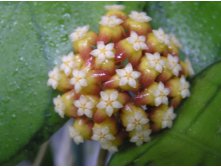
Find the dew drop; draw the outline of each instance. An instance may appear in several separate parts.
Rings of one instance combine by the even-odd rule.
[[[16,118],[16,114],[12,114],[12,118]]]

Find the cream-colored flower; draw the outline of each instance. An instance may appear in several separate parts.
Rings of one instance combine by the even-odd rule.
[[[86,97],[88,96],[82,95],[81,95],[79,99],[74,101],[74,105],[78,108],[77,113],[80,116],[85,115],[90,118],[92,118],[93,114],[93,111],[92,111],[95,107],[96,106],[95,101],[94,101],[90,98]]]
[[[179,63],[179,58],[175,56],[173,56],[169,54],[167,58],[168,62],[168,67],[172,72],[175,76],[178,76],[181,69],[181,65]]]
[[[169,94],[169,90],[167,87],[166,89],[164,85],[161,81],[158,85],[157,89],[153,92],[153,94],[155,98],[155,106],[158,106],[162,104],[168,104],[168,99],[167,95]]]
[[[119,25],[124,21],[119,18],[115,16],[102,16],[101,21],[99,23],[104,26],[113,27]]]
[[[106,114],[110,117],[111,117],[114,111],[114,109],[118,109],[123,107],[123,105],[118,101],[118,97],[119,93],[116,91],[109,91],[111,92],[105,91],[101,91],[100,93],[101,99],[99,103],[97,104],[97,108],[101,109],[105,109]]]
[[[130,18],[135,21],[140,22],[148,22],[152,20],[152,18],[148,16],[147,16],[145,12],[142,12],[132,11],[129,15]]]
[[[183,75],[180,79],[180,88],[181,90],[180,91],[182,98],[185,98],[190,96],[189,86],[190,87],[189,81],[188,83]]]
[[[47,85],[53,87],[51,88],[56,89],[58,84],[58,80],[60,79],[59,70],[58,66],[57,68],[56,66],[53,70],[48,73],[49,78],[47,84]]]
[[[170,34],[169,36],[170,42],[170,46],[172,44],[179,48],[182,48],[182,46],[180,42],[176,37],[174,34]]]
[[[84,26],[76,28],[74,32],[69,35],[71,36],[69,36],[71,41],[73,42],[79,40],[83,38],[88,31],[89,29],[89,25],[85,25],[87,26]]]
[[[138,36],[138,34],[136,32],[132,31],[130,35],[131,36],[127,38],[127,41],[131,44],[132,44],[134,50],[138,51],[139,50],[143,50],[148,48],[147,44],[145,42],[146,39],[145,36]]]
[[[115,5],[106,5],[105,8],[107,10],[124,10],[125,6],[123,5],[113,4]]]
[[[168,128],[166,127],[171,128],[173,124],[173,121],[176,117],[176,113],[175,115],[173,107],[171,107],[164,113],[162,121],[162,128]]]
[[[140,77],[141,73],[137,71],[134,71],[132,65],[130,63],[123,69],[117,69],[116,72],[118,76],[120,81],[119,80],[119,85],[122,86],[127,85],[127,84],[132,87],[135,88],[137,84],[136,82],[136,78],[137,79]]]
[[[60,116],[60,117],[64,118],[64,115],[65,105],[63,101],[61,96],[59,95],[53,99],[54,106],[55,112],[57,112]]]
[[[102,148],[107,150],[113,153],[118,151],[118,150],[117,146],[112,143],[113,142],[107,141],[109,142],[102,142],[101,145]]]
[[[101,41],[97,43],[97,49],[95,49],[91,52],[91,56],[92,54],[95,58],[96,56],[98,60],[101,64],[104,60],[108,59],[110,59],[114,58],[114,51],[113,53],[114,44],[112,43],[108,43],[110,44],[105,45],[103,41]]]
[[[157,71],[161,73],[163,69],[163,67],[165,63],[163,59],[161,59],[161,57],[159,53],[153,53],[155,54],[147,53],[145,54],[148,61],[148,63],[150,67],[155,69]]]
[[[142,115],[144,114],[139,113],[141,112],[135,111],[135,113],[129,117],[128,118],[128,123],[126,129],[126,131],[130,131],[135,130],[139,131],[142,130],[142,126],[148,123],[149,121],[150,120]]]
[[[165,44],[168,45],[170,44],[169,36],[164,32],[162,28],[157,29],[159,30],[153,30],[153,33],[154,35],[160,42]]]
[[[104,127],[99,126],[99,127],[94,126],[92,130],[93,130],[93,134],[92,139],[96,141],[98,141],[102,143],[108,142],[114,140],[115,138],[110,132],[109,127],[104,126]]]
[[[136,131],[136,133],[131,137],[130,142],[136,143],[137,146],[141,145],[145,142],[146,142],[150,141],[150,137],[151,131],[150,129],[145,129],[140,131]]]
[[[82,70],[74,70],[72,74],[73,74],[73,76],[71,80],[70,81],[71,84],[74,85],[74,88],[77,93],[79,93],[84,86],[85,88],[88,84],[86,78],[86,71]]]
[[[74,142],[77,144],[83,143],[84,141],[84,139],[83,138],[75,128],[71,126],[67,127],[69,128],[69,134],[72,139],[73,137]]]
[[[70,75],[70,74],[72,71],[74,64],[74,56],[73,52],[70,52],[67,56],[63,56],[62,59],[62,63],[60,67],[61,71],[62,69],[66,75]]]

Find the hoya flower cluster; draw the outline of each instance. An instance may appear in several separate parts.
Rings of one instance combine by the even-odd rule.
[[[100,25],[98,33],[91,31],[88,25],[77,28],[70,36],[73,46],[74,51],[62,57],[61,64],[55,67],[49,74],[48,85],[62,93],[53,100],[55,106],[55,110],[62,118],[66,116],[74,119],[73,127],[69,127],[70,135],[77,144],[89,140],[94,140],[99,142],[103,148],[113,152],[118,150],[118,146],[125,140],[132,142],[139,145],[150,140],[150,135],[162,129],[171,127],[176,116],[174,110],[184,98],[190,97],[189,84],[186,79],[193,73],[190,63],[179,59],[179,49],[181,46],[177,39],[172,35],[166,34],[163,29],[153,30],[150,24],[151,18],[143,12],[132,11],[128,16],[123,12],[124,6],[120,5],[114,5],[110,6],[106,6],[107,11],[106,15],[102,16],[99,25]]]

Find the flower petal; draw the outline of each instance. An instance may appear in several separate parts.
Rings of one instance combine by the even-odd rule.
[[[118,92],[117,91],[113,91],[110,95],[110,100],[116,100],[118,97]]]
[[[103,101],[102,101],[97,104],[97,108],[101,109],[106,108],[106,103]]]
[[[116,101],[115,100],[112,104],[114,108],[122,108],[123,106],[120,102]]]
[[[106,113],[110,118],[112,116],[113,112],[113,108],[111,106],[107,106],[106,109]]]
[[[129,85],[134,88],[136,88],[136,83],[135,79],[130,78],[129,81]]]

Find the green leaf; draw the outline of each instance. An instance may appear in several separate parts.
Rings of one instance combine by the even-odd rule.
[[[71,43],[68,37],[69,33],[78,26],[89,24],[93,30],[97,30],[100,18],[105,12],[103,8],[105,4],[116,3],[114,2],[1,2],[0,5],[0,70],[0,130],[0,164],[5,163],[12,164],[11,158],[19,154],[20,159],[17,156],[15,162],[27,155],[34,154],[40,143],[45,140],[66,121],[61,119],[53,112],[52,99],[56,93],[51,90],[47,85],[47,73],[59,60],[60,55],[67,54],[71,49]],[[142,9],[145,3],[125,2],[129,8]]]
[[[153,138],[151,142],[145,144],[139,147],[131,146],[133,145],[128,146],[118,153],[113,156],[109,163],[111,165],[221,165],[221,108],[220,104],[221,94],[221,78],[216,76],[221,70],[221,62],[219,62],[205,70],[197,76],[196,76],[192,82],[192,89],[191,87],[192,96],[184,102],[177,112],[179,113],[172,129],[167,130]]]

